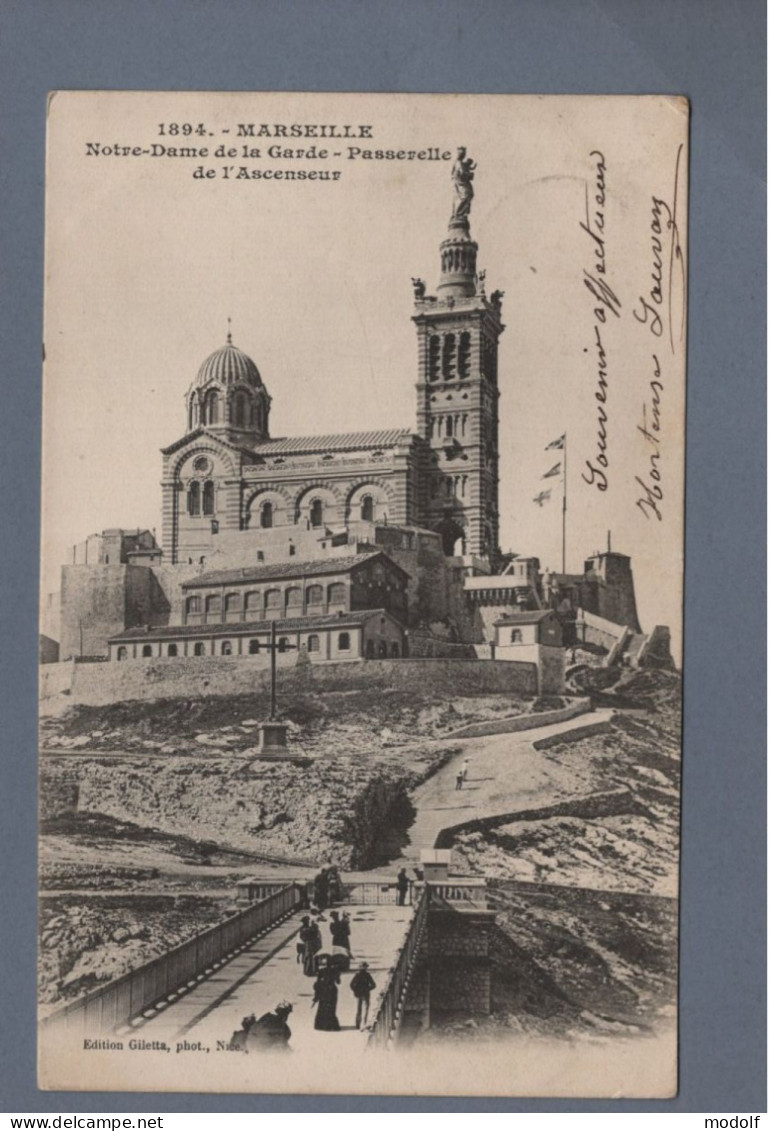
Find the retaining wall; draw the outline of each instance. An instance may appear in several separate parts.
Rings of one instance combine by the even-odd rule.
[[[589,699],[581,699],[563,708],[545,712],[520,714],[493,721],[471,724],[453,731],[446,735],[447,738],[467,738],[506,733],[513,733],[563,722],[591,710],[591,703]]]
[[[547,736],[533,742],[534,749],[541,750],[566,742],[574,742],[588,736],[609,732],[611,728],[611,718],[607,718],[562,732]]]
[[[265,657],[252,657],[187,657],[142,659],[84,665],[47,665],[41,677],[43,699],[66,691],[68,678],[72,703],[97,706],[132,700],[243,694],[269,687],[269,668]],[[533,664],[453,659],[405,659],[340,662],[297,666],[295,654],[278,655],[280,688],[284,691],[387,687],[408,690],[427,687],[457,695],[500,693],[535,695],[537,691],[537,671]]]

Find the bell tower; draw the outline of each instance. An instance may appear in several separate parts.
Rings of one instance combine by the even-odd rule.
[[[474,192],[475,164],[460,147],[452,171],[454,199],[446,236],[440,245],[440,279],[435,295],[428,295],[423,280],[414,278],[415,322],[418,339],[417,431],[428,447],[420,481],[421,524],[442,534],[445,553],[486,559],[492,569],[499,550],[498,475],[498,339],[504,328],[501,318],[502,291],[486,295],[484,271],[478,272],[476,263],[478,246],[471,237],[469,216]]]

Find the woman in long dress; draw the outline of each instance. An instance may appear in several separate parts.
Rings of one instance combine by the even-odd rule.
[[[317,1009],[314,1026],[315,1030],[334,1031],[340,1031],[340,1026],[336,1012],[338,996],[339,975],[332,970],[321,969],[316,980],[314,987],[313,1005],[317,1005]]]

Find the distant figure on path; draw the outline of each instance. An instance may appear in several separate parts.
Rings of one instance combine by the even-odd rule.
[[[406,895],[409,889],[410,882],[407,875],[405,868],[401,868],[397,876],[396,885],[398,893],[397,902],[398,906],[404,906],[406,901]]]
[[[357,1000],[356,1023],[356,1028],[361,1029],[367,1024],[369,1012],[371,991],[377,986],[368,969],[368,963],[364,961],[350,982],[350,988]]]
[[[279,1002],[274,1010],[263,1015],[249,1028],[246,1038],[246,1050],[260,1052],[290,1052],[289,1041],[291,1037],[291,1031],[287,1023],[287,1019],[293,1008],[290,1002]]]
[[[317,1011],[314,1024],[315,1030],[334,1031],[340,1031],[340,1026],[336,1012],[338,996],[338,990],[339,974],[332,970],[327,968],[322,968],[319,972],[314,987],[313,1007],[317,1005]]]
[[[456,773],[456,779],[455,790],[461,790],[463,786],[464,778],[464,774],[462,768]]]

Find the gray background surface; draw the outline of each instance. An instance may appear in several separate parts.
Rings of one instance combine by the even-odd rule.
[[[0,0],[0,157],[3,369],[0,420],[3,598],[0,698],[2,776],[2,1040],[0,1100],[3,1111],[257,1111],[610,1111],[755,1112],[765,1110],[765,892],[765,241],[765,11],[759,0],[288,0]],[[688,402],[683,880],[681,936],[681,1056],[679,1096],[667,1102],[321,1098],[150,1094],[38,1093],[35,1083],[35,941],[36,645],[39,478],[40,344],[42,319],[45,98],[56,88],[445,91],[508,93],[676,93],[692,100]]]

